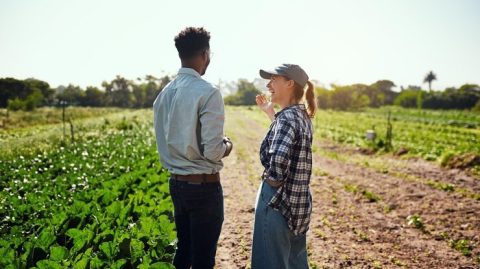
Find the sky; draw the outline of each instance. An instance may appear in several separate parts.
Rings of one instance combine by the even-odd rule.
[[[100,86],[103,81],[111,81],[117,74],[132,80],[147,75],[159,76],[176,74],[181,64],[172,38],[186,26],[204,26],[211,34],[210,46],[214,56],[204,78],[214,83],[234,81],[240,78],[251,80],[259,77],[258,72],[260,68],[270,69],[282,63],[297,63],[320,85],[361,83],[370,84],[381,79],[390,79],[398,86],[418,85],[427,88],[423,81],[424,75],[432,69],[438,78],[431,86],[439,91],[447,87],[458,87],[466,83],[480,84],[480,0],[339,0],[335,1],[309,0],[245,0],[239,1],[217,0],[189,1],[173,0],[139,0],[135,1],[107,0],[0,0],[0,77],[12,77],[23,79],[32,77],[46,81],[53,87],[61,85]]]

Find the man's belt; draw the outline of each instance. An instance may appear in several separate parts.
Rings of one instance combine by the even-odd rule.
[[[185,175],[171,174],[171,177],[176,180],[181,181],[185,181],[195,183],[210,183],[219,182],[220,180],[220,176],[218,172],[214,174],[193,174]]]

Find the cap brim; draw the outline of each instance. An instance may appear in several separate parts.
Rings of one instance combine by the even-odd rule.
[[[277,72],[273,71],[267,71],[260,69],[259,73],[261,78],[266,79],[272,79],[270,78],[274,75],[280,75]]]

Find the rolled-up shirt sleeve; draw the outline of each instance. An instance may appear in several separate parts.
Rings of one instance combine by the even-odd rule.
[[[289,170],[290,156],[293,146],[294,148],[295,132],[293,126],[289,122],[285,120],[279,120],[276,125],[274,130],[274,134],[268,152],[270,156],[270,164],[267,173],[270,179],[276,181],[283,182],[287,179]]]
[[[219,90],[215,89],[211,95],[207,99],[204,105],[201,109],[199,118],[201,125],[201,142],[203,149],[203,154],[206,159],[213,161],[220,161],[224,155],[227,147],[223,141],[224,131],[224,106],[223,99]]]

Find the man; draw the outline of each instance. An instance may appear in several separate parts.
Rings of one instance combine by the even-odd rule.
[[[179,33],[175,38],[175,45],[178,51],[182,67],[179,71],[177,77],[166,86],[157,97],[153,105],[154,113],[154,124],[158,150],[162,164],[171,173],[170,184],[170,191],[174,206],[174,215],[177,232],[178,243],[173,263],[177,269],[190,268],[213,268],[215,264],[216,245],[219,237],[224,216],[223,207],[223,195],[219,173],[223,166],[221,159],[229,155],[233,146],[231,140],[223,136],[224,118],[224,104],[220,92],[211,84],[201,78],[205,73],[210,62],[210,33],[202,28],[188,27]]]

